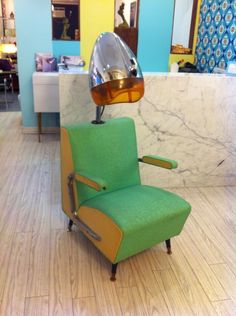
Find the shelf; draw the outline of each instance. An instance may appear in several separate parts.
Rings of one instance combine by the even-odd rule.
[[[5,20],[10,20],[14,21],[16,19],[14,18],[10,18],[4,17],[0,17],[0,19]]]

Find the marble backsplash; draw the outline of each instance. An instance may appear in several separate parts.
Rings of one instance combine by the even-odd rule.
[[[177,160],[179,165],[178,169],[171,171],[147,165],[141,164],[142,183],[164,187],[180,187],[215,186],[236,185],[236,77],[229,77],[220,75],[194,74],[145,74],[145,94],[142,100],[134,104],[127,104],[115,105],[106,107],[103,118],[128,116],[135,119],[138,145],[139,157],[146,154],[155,154]],[[59,79],[61,125],[75,124],[84,121],[91,121],[95,116],[95,106],[91,98],[88,86],[88,79],[87,75],[60,74]]]

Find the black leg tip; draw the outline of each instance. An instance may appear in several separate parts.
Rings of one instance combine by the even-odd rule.
[[[115,282],[116,280],[115,273],[114,275],[112,274],[111,278],[110,276],[110,281]]]
[[[171,247],[171,240],[169,239],[165,241],[167,250],[167,254],[171,255],[172,254]]]
[[[110,280],[113,282],[117,281],[116,280],[116,276],[115,278],[116,274],[118,263],[114,264],[112,264],[111,275]]]
[[[73,221],[71,219],[68,224],[67,231],[69,232],[73,231],[72,230]]]

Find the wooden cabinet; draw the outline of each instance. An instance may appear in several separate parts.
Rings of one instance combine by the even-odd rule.
[[[130,28],[132,27],[127,28],[123,28],[115,27],[114,30],[115,33],[121,37],[130,48],[137,57],[138,36],[138,29],[136,28]]]

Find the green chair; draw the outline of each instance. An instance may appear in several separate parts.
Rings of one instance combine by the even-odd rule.
[[[186,201],[174,194],[162,189],[141,184],[139,166],[139,162],[146,163],[169,169],[177,168],[177,162],[157,156],[148,156],[138,159],[135,129],[133,120],[129,118],[110,119],[104,124],[98,124],[84,123],[72,126],[61,127],[61,167],[62,199],[63,209],[70,219],[69,230],[73,224],[77,224],[81,230],[106,257],[112,264],[112,273],[111,280],[115,280],[117,264],[121,261],[161,242],[166,241],[168,253],[171,253],[170,239],[180,233],[191,209],[190,205]]]

